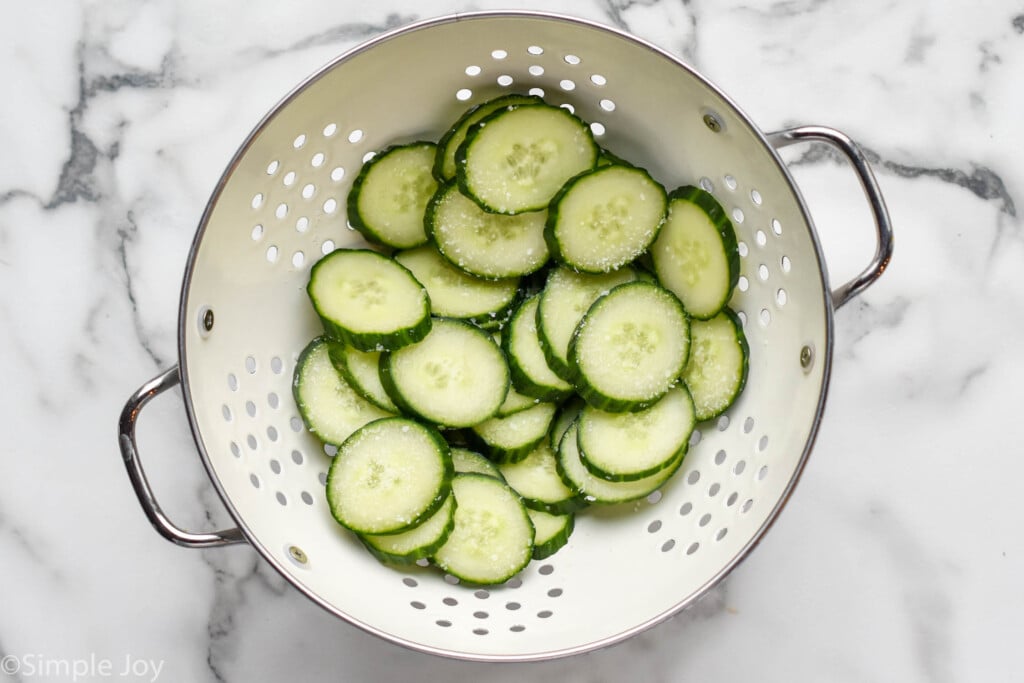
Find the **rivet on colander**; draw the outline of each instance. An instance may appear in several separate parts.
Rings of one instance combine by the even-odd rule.
[[[723,127],[719,118],[712,113],[707,113],[703,116],[703,120],[706,126],[713,132],[717,133],[721,131]]]
[[[296,546],[293,545],[288,547],[288,552],[292,559],[298,563],[304,565],[308,562],[308,558],[303,550]]]
[[[203,307],[199,313],[199,331],[201,336],[205,338],[212,331],[214,324],[214,314],[212,308],[208,307]]]
[[[810,345],[804,345],[800,352],[800,361],[801,367],[805,370],[809,370],[813,363],[813,351]]]

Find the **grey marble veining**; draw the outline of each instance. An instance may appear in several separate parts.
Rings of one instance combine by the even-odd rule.
[[[0,461],[0,663],[0,681],[73,680],[60,662],[107,657],[114,669],[77,680],[114,679],[127,661],[160,660],[165,681],[316,680],[672,681],[992,681],[1017,679],[1016,643],[1024,629],[1024,537],[1021,533],[1019,388],[1024,380],[1021,202],[1024,96],[1017,84],[1024,65],[1024,13],[1001,2],[727,2],[602,0],[548,3],[542,9],[576,15],[632,32],[684,58],[724,90],[766,131],[806,123],[830,124],[854,136],[868,155],[893,216],[897,250],[884,278],[836,314],[836,344],[828,405],[813,455],[788,507],[762,543],[738,569],[692,608],[622,644],[587,655],[534,665],[469,664],[413,653],[343,624],[300,594],[248,546],[193,552],[167,544],[148,526],[116,452],[115,423],[125,399],[140,383],[177,362],[177,318],[182,272],[197,222],[224,165],[259,118],[296,84],[336,55],[378,34],[427,17],[473,9],[541,8],[521,1],[340,3],[314,0],[299,7],[268,2],[180,3],[147,0],[137,3],[26,3],[11,7],[0,33],[0,73],[9,93],[0,118],[4,163],[0,164],[0,338],[5,436]],[[210,530],[232,524],[197,457],[178,394],[157,399],[139,427],[148,472],[168,513],[185,528]],[[810,144],[784,153],[818,227],[834,286],[863,266],[873,246],[863,201],[843,162],[830,149]]]

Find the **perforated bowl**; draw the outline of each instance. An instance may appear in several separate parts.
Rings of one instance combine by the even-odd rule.
[[[719,90],[673,55],[621,31],[568,17],[524,12],[454,14],[384,34],[338,58],[300,85],[262,120],[230,161],[202,217],[184,272],[178,334],[179,364],[142,386],[128,401],[120,418],[120,449],[144,511],[161,535],[185,547],[249,543],[296,588],[336,616],[389,640],[422,651],[471,660],[538,660],[588,651],[629,637],[690,605],[732,570],[759,541],[790,497],[813,444],[824,406],[832,356],[833,311],[881,275],[890,257],[892,239],[886,210],[870,170],[853,142],[839,131],[814,125],[765,135]],[[536,561],[504,585],[482,589],[464,586],[432,567],[389,568],[380,564],[331,519],[324,499],[325,476],[332,454],[305,431],[292,399],[291,380],[297,354],[320,330],[304,289],[312,263],[334,248],[363,244],[346,223],[345,199],[352,180],[369,154],[394,142],[438,138],[463,110],[476,103],[510,91],[538,93],[590,121],[599,144],[644,167],[668,188],[696,183],[713,193],[730,214],[740,240],[741,276],[732,304],[743,321],[750,348],[749,382],[739,401],[721,419],[699,426],[681,471],[659,491],[638,503],[582,511],[569,544],[548,560]],[[872,209],[878,241],[875,258],[859,276],[833,291],[807,207],[775,148],[808,140],[825,142],[847,157]],[[199,457],[238,528],[212,533],[189,533],[164,516],[142,471],[135,440],[136,418],[148,400],[179,382]]]

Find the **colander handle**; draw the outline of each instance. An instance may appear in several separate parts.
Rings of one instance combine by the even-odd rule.
[[[149,484],[139,459],[135,434],[137,418],[142,408],[154,397],[178,384],[180,380],[179,367],[175,366],[142,385],[127,401],[122,411],[119,422],[119,445],[130,480],[145,514],[156,530],[166,539],[178,545],[193,548],[207,548],[247,542],[243,534],[238,528],[208,533],[193,533],[182,530],[168,519],[159,505]]]
[[[834,147],[847,158],[857,176],[870,207],[876,227],[877,241],[875,254],[869,265],[858,275],[832,292],[833,309],[838,309],[878,279],[886,269],[891,259],[893,248],[893,235],[890,219],[883,197],[868,163],[863,153],[850,137],[838,130],[822,126],[801,126],[767,134],[768,141],[777,149],[805,141],[819,141]]]

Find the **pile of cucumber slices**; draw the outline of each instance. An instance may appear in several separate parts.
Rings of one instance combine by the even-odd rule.
[[[727,306],[739,275],[737,239],[726,213],[711,195],[691,185],[668,192],[645,171],[599,148],[588,125],[569,110],[529,95],[509,95],[474,106],[437,143],[420,141],[382,149],[363,165],[348,196],[348,221],[374,248],[333,250],[313,266],[307,290],[324,331],[300,353],[294,375],[294,398],[308,429],[323,442],[338,447],[327,476],[326,495],[331,514],[384,563],[433,563],[453,577],[474,585],[499,584],[568,543],[576,514],[588,506],[615,504],[647,497],[679,470],[697,423],[717,417],[732,404],[747,382],[748,348],[738,316]]]

